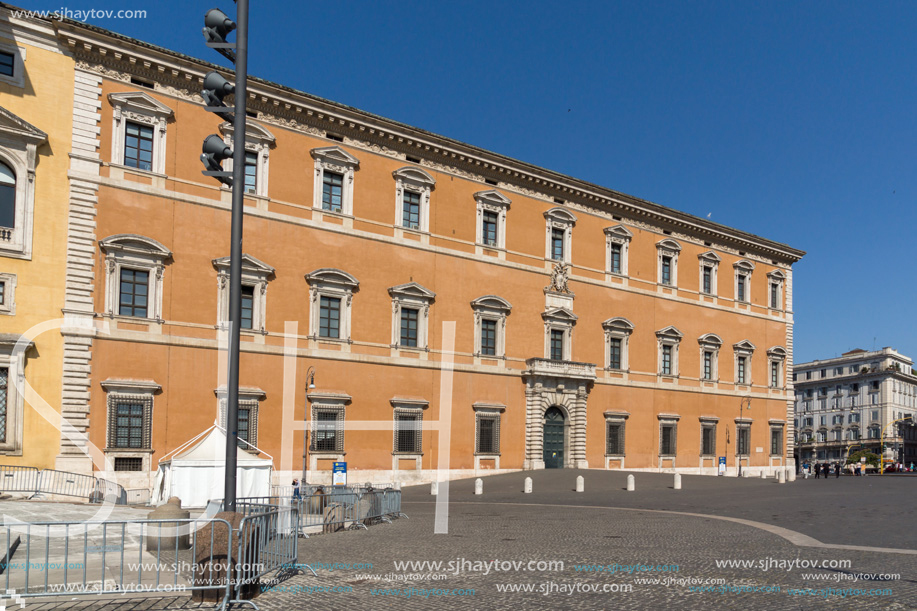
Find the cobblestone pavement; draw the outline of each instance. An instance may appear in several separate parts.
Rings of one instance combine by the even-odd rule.
[[[299,561],[316,566],[318,575],[298,575],[270,585],[254,602],[266,611],[314,608],[335,610],[368,609],[669,609],[917,609],[917,554],[843,548],[847,545],[914,549],[913,509],[917,478],[850,478],[827,482],[810,480],[781,485],[768,481],[684,476],[684,491],[671,490],[671,475],[637,474],[637,492],[623,492],[625,474],[585,470],[586,493],[573,492],[576,471],[507,474],[484,479],[485,496],[474,496],[472,480],[451,483],[448,534],[433,535],[435,503],[428,486],[405,489],[403,509],[410,517],[367,529],[301,539]],[[132,601],[125,605],[27,605],[26,610],[101,609],[199,609],[185,600],[152,599],[147,607]],[[835,547],[801,546],[761,527],[719,519],[715,514],[794,529]],[[807,511],[824,517],[834,527],[820,530],[816,519],[802,520]],[[535,494],[521,494],[523,477],[535,479]],[[440,567],[395,565],[404,562],[444,562]],[[746,561],[747,565],[717,565],[723,561]]]

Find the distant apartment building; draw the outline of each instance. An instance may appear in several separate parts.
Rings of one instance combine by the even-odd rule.
[[[867,449],[879,454],[884,443],[886,460],[917,463],[917,429],[902,421],[917,415],[917,377],[912,372],[913,360],[891,348],[887,347],[874,351],[855,349],[832,359],[819,360],[794,365],[796,447],[798,460],[842,460],[852,452]]]

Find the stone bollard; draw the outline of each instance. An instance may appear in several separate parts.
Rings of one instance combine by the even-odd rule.
[[[674,476],[674,489],[676,490],[680,490],[682,489],[682,485],[681,474],[679,473],[675,473]]]
[[[582,476],[577,476],[576,481],[576,492],[584,492],[584,477]]]
[[[627,477],[627,491],[634,491],[635,489],[635,478],[633,474],[629,474]]]
[[[767,478],[767,474],[765,469],[762,469],[761,474],[761,479],[765,479]]]
[[[785,483],[786,479],[786,471],[782,468],[777,471],[777,482],[781,484]]]
[[[749,476],[749,472],[747,468],[744,471],[743,469],[742,476],[744,478],[748,478]]]
[[[795,469],[786,468],[787,476],[787,481],[790,482],[794,482],[796,479],[796,474]]]
[[[438,483],[437,481],[433,481],[432,483],[431,481],[431,487],[430,494],[434,496],[438,495]]]
[[[528,494],[532,493],[532,478],[530,477],[526,477],[524,481],[524,493]]]
[[[193,590],[192,595],[193,602],[220,602],[225,595],[227,582],[234,584],[242,570],[245,585],[240,588],[239,594],[241,599],[250,600],[260,591],[260,578],[251,578],[251,569],[246,570],[240,566],[241,559],[245,559],[245,564],[256,566],[261,562],[259,541],[267,540],[255,522],[249,522],[245,528],[241,528],[244,515],[236,512],[220,512],[215,515],[210,527],[199,532],[195,552],[192,586],[212,586],[205,589]],[[240,559],[239,552],[240,546],[242,554]]]
[[[191,527],[187,523],[175,522],[169,523],[149,524],[146,540],[146,549],[150,552],[175,550],[177,541],[177,550],[191,549],[190,536]],[[147,519],[152,520],[189,520],[190,512],[181,508],[181,500],[177,497],[171,497],[168,502],[154,509],[148,514]]]
[[[480,477],[475,480],[475,484],[474,493],[476,495],[482,495],[483,493],[483,481]]]

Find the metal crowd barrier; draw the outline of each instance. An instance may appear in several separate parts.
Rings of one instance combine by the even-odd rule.
[[[129,489],[125,491],[126,495],[126,504],[131,505],[149,505],[151,500],[150,489]]]
[[[8,598],[115,594],[142,595],[208,590],[221,600],[219,609],[224,609],[229,599],[233,573],[227,560],[231,557],[233,538],[230,524],[224,520],[137,520],[98,522],[53,522],[8,524],[0,527],[0,550],[18,546],[0,567],[0,586]],[[269,552],[264,558],[272,558]]]
[[[241,511],[240,504],[256,508],[257,512],[245,516],[240,523],[237,540],[236,570],[234,580],[234,596],[232,602],[243,602],[243,594],[251,588],[257,587],[261,578],[272,573],[277,573],[298,566],[298,522],[297,509],[290,507],[277,507],[269,511],[258,511],[262,505],[241,503],[237,502],[237,511]]]
[[[47,469],[42,470],[32,467],[26,467],[2,465],[0,469],[0,492],[18,492],[31,493],[31,498],[47,495],[55,495],[84,498],[90,502],[112,502],[116,504],[124,504],[128,502],[127,495],[123,487],[113,482],[94,476]]]
[[[29,492],[34,494],[38,489],[38,482],[40,470],[34,467],[20,466],[0,465],[0,492]]]

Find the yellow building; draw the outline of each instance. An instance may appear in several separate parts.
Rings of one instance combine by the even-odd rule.
[[[61,319],[65,293],[69,199],[67,175],[72,147],[74,64],[70,54],[62,51],[52,23],[45,20],[16,18],[6,9],[0,11],[0,464],[54,468],[60,447],[60,406],[63,395],[61,370],[64,358],[64,341],[56,321]],[[28,386],[47,403],[43,415],[38,409],[39,400],[30,400]],[[24,352],[15,346],[26,332],[33,341]],[[93,219],[74,219],[74,224],[90,228]],[[47,329],[35,336],[35,327],[45,324]]]

